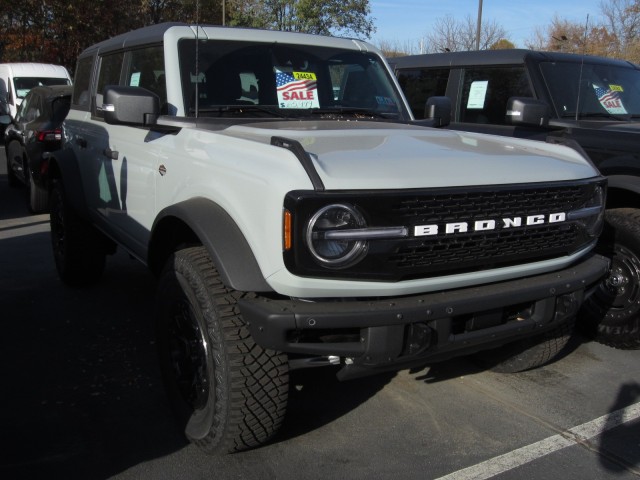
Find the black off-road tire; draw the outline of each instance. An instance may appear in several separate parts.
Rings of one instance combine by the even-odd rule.
[[[475,359],[484,367],[500,373],[516,373],[539,367],[548,363],[554,359],[568,343],[574,331],[575,320],[573,319],[543,334],[510,343],[496,349],[486,351],[476,354]]]
[[[258,446],[266,442],[279,429],[285,414],[288,395],[288,360],[285,354],[263,349],[254,342],[239,311],[237,301],[247,294],[228,289],[220,280],[219,275],[206,250],[202,247],[191,247],[176,252],[167,263],[159,280],[157,303],[156,328],[157,342],[162,370],[170,399],[188,439],[209,454],[235,452]]]
[[[65,190],[61,179],[57,178],[53,180],[49,199],[51,239],[56,269],[61,279],[67,284],[73,286],[80,286],[95,283],[101,276],[104,270],[106,254],[105,246],[107,242],[103,235],[87,222],[80,217],[68,203],[66,199]]]
[[[640,209],[622,208],[605,211],[606,226],[598,248],[601,253],[610,257],[612,262],[609,276],[599,286],[583,305],[579,315],[589,334],[598,342],[620,349],[640,349]]]

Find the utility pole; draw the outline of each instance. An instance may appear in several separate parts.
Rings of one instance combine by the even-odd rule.
[[[480,50],[480,42],[481,28],[482,14],[482,10],[483,0],[479,0],[478,13],[477,25],[476,38],[476,50]]]

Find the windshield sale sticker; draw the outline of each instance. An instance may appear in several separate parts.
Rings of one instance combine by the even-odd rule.
[[[280,108],[294,108],[299,109],[316,108],[320,108],[317,92],[317,79],[315,73],[309,72],[303,72],[287,71],[276,69],[276,77],[278,104]]]
[[[622,90],[610,88],[608,89],[594,85],[592,85],[594,89],[599,102],[608,113],[614,115],[624,115],[628,113],[624,107],[621,99],[618,93]]]

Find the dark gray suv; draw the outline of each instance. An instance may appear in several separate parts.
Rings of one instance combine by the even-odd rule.
[[[28,206],[31,212],[36,213],[48,210],[48,194],[46,186],[46,177],[48,169],[47,153],[60,149],[62,137],[61,125],[69,110],[72,86],[40,86],[32,89],[25,98],[20,107],[15,118],[6,128],[5,137],[5,147],[7,162],[7,172],[10,185],[17,187],[22,184],[26,185]]]

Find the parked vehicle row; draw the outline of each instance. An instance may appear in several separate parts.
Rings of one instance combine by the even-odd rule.
[[[107,257],[121,247],[146,265],[158,277],[157,344],[169,396],[184,425],[186,437],[208,453],[232,452],[261,445],[278,430],[287,407],[289,372],[293,369],[337,364],[343,380],[470,355],[497,371],[516,372],[540,366],[556,357],[569,340],[585,299],[598,306],[612,297],[626,301],[620,283],[635,289],[620,255],[632,249],[608,214],[609,228],[616,226],[612,251],[596,250],[604,224],[607,183],[583,149],[561,135],[550,143],[434,127],[457,124],[446,89],[429,96],[428,119],[416,120],[393,72],[379,50],[365,42],[312,35],[179,24],[160,24],[124,34],[90,47],[79,55],[73,87],[33,87],[6,133],[10,181],[29,184],[31,210],[49,207],[53,254],[60,279],[73,287],[100,281]],[[635,346],[633,327],[610,330],[609,310],[595,310],[589,321],[608,330],[611,342]],[[468,111],[484,108],[493,83],[477,79],[464,103]],[[538,103],[523,101],[522,118],[530,118]]]

